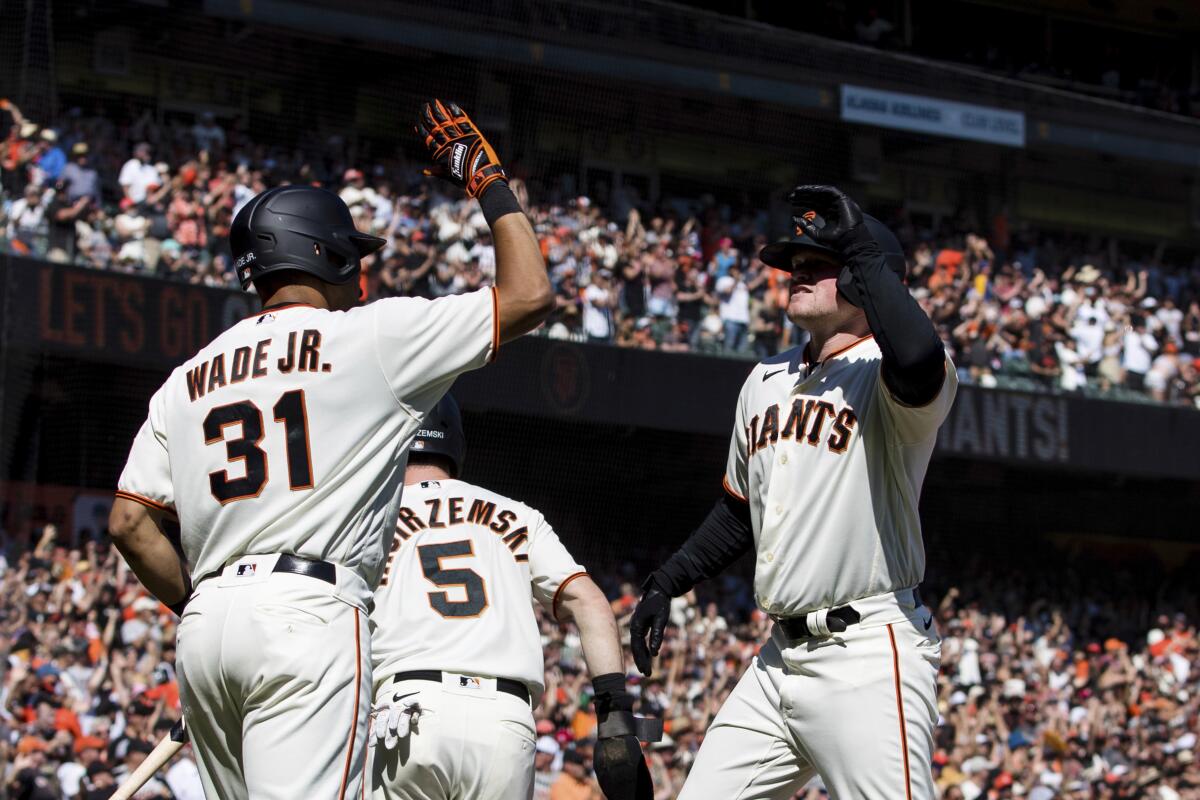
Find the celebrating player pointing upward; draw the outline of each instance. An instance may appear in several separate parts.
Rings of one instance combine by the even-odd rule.
[[[262,193],[237,214],[229,238],[244,289],[253,284],[264,301],[264,311],[232,326],[172,373],[153,398],[122,475],[110,522],[115,543],[148,589],[184,614],[177,633],[181,694],[207,797],[225,800],[359,797],[371,687],[367,603],[380,579],[395,527],[405,457],[421,421],[460,373],[487,364],[501,344],[538,326],[553,302],[535,235],[508,186],[495,153],[460,108],[433,100],[421,115],[422,137],[441,173],[478,199],[494,235],[497,256],[495,288],[431,301],[396,297],[356,308],[360,259],[383,245],[383,240],[355,231],[349,211],[335,194],[308,186],[285,186]],[[162,531],[167,519],[179,520],[181,554]]]
[[[792,273],[788,316],[811,335],[810,343],[757,365],[741,390],[725,479],[727,494],[675,555],[649,577],[631,623],[632,645],[639,669],[648,674],[666,625],[670,600],[754,548],[756,602],[776,620],[771,637],[712,722],[680,799],[789,798],[817,772],[835,800],[933,799],[936,795],[930,767],[941,642],[915,590],[924,573],[924,553],[916,504],[938,429],[953,400],[957,378],[933,326],[902,284],[906,262],[894,235],[837,189],[826,186],[802,186],[789,197],[797,212],[795,239],[763,248],[762,261]]]

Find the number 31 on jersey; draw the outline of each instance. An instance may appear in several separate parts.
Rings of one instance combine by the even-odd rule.
[[[212,408],[202,423],[206,446],[225,441],[227,460],[231,463],[244,462],[245,477],[230,478],[226,469],[209,473],[211,494],[223,505],[239,500],[258,497],[269,481],[268,454],[259,446],[265,434],[262,412],[252,401],[245,400]],[[294,491],[312,489],[314,484],[304,391],[297,389],[283,393],[273,407],[274,421],[284,426],[289,487]],[[240,423],[241,437],[226,439],[226,427]]]

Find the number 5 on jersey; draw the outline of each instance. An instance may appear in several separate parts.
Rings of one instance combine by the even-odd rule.
[[[465,591],[466,599],[455,601],[449,599],[449,593],[445,591],[428,592],[429,605],[444,618],[476,618],[489,606],[484,579],[473,570],[463,568],[447,569],[442,566],[442,560],[474,555],[472,542],[466,540],[458,541],[417,546],[423,576],[438,587],[459,587]]]
[[[231,479],[225,469],[209,473],[211,493],[222,505],[235,501],[259,496],[269,480],[267,453],[259,446],[264,435],[264,424],[261,411],[253,402],[246,400],[213,408],[204,419],[203,428],[206,446],[225,441],[227,459],[230,463],[243,462],[246,476]],[[294,492],[314,487],[304,390],[293,390],[283,394],[273,407],[274,420],[284,425],[289,486]],[[225,428],[234,424],[241,424],[241,437],[225,440]]]

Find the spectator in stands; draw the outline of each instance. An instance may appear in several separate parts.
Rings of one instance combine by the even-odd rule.
[[[171,237],[183,248],[189,250],[193,256],[197,256],[207,245],[207,231],[204,223],[205,209],[197,198],[195,188],[186,186],[175,192],[167,211],[167,223]]]
[[[1158,350],[1158,342],[1146,329],[1144,316],[1136,315],[1132,318],[1132,325],[1124,335],[1122,351],[1122,365],[1126,385],[1137,391],[1142,390],[1147,374],[1150,370],[1154,353]]]
[[[51,185],[57,182],[61,176],[67,160],[65,154],[59,145],[57,133],[53,129],[47,128],[41,131],[36,147],[36,153],[34,161],[38,175],[36,182],[42,185]]]
[[[589,341],[601,343],[611,342],[614,334],[613,323],[613,310],[617,303],[616,293],[611,285],[612,274],[606,267],[593,271],[591,281],[582,294],[583,316],[583,326]]]
[[[210,111],[202,112],[200,117],[192,128],[191,133],[197,152],[206,151],[211,154],[219,154],[224,151],[226,143],[226,137],[224,129],[216,123],[214,114]]]
[[[64,165],[61,176],[62,186],[66,193],[66,200],[73,205],[80,197],[89,196],[93,205],[99,207],[101,203],[100,178],[98,171],[89,164],[89,149],[87,143],[80,141],[71,146],[71,162]]]
[[[132,156],[121,168],[118,181],[125,198],[139,204],[146,201],[148,193],[162,184],[159,172],[151,160],[151,147],[149,143],[141,142],[134,147]]]
[[[588,779],[588,769],[585,757],[577,749],[568,749],[563,754],[562,770],[557,779],[550,788],[549,795],[550,800],[599,800],[602,796],[593,782]]]
[[[148,247],[146,243],[152,222],[145,214],[141,206],[130,197],[124,197],[119,204],[120,211],[113,221],[113,230],[116,236],[118,249],[116,257],[118,263],[128,271],[134,271],[146,268],[151,254],[157,257],[157,243]]]
[[[1027,230],[1014,237],[1005,214],[992,225],[1007,245],[999,249],[973,230],[924,230],[902,223],[912,256],[907,284],[958,356],[963,380],[986,386],[1095,390],[1126,398],[1162,396],[1166,402],[1192,403],[1187,371],[1163,361],[1154,392],[1141,392],[1146,342],[1156,343],[1151,360],[1173,339],[1181,354],[1200,355],[1200,265],[1146,268],[1116,257],[1116,247],[1085,259],[1095,249],[1080,241],[1042,240]],[[636,207],[614,220],[586,196],[531,209],[558,299],[558,309],[546,326],[547,334],[582,341],[588,338],[644,348],[764,355],[789,345],[790,326],[774,324],[769,272],[753,262],[754,249],[765,242],[761,219],[716,206],[709,197],[691,215],[674,209],[645,217]],[[113,177],[104,158],[92,164],[89,141],[103,153],[122,147],[112,120],[72,113],[62,128],[65,141],[75,142],[56,191],[45,191],[32,211],[21,192],[8,192],[2,231],[14,237],[8,249],[97,267],[159,273],[208,286],[236,285],[228,270],[226,238],[234,210],[269,184],[290,179],[321,183],[320,160],[290,159],[253,145],[239,129],[230,133],[226,147],[237,155],[230,168],[204,150],[163,149],[179,159],[150,165],[150,148],[142,145],[121,171],[122,194],[143,196],[134,206],[104,208],[100,185]],[[340,189],[360,227],[389,238],[389,246],[364,270],[367,295],[410,294],[434,297],[491,281],[494,251],[473,204],[432,192],[410,172],[377,164],[369,171],[347,168]],[[40,128],[9,107],[14,123],[2,157],[4,187],[36,178]],[[194,142],[196,129],[159,130],[153,117],[144,115],[120,130],[157,141]],[[1145,320],[1141,346],[1126,334],[1135,316]],[[1042,336],[1043,320],[1049,320],[1056,336]],[[74,210],[83,194],[93,198],[88,207]],[[614,273],[610,279],[595,278],[601,268]],[[331,157],[345,157],[333,139]],[[26,219],[24,226],[12,219],[13,208]],[[1072,258],[1086,264],[1061,270]],[[76,233],[72,240],[68,223],[74,214]],[[170,251],[160,265],[160,243]]]
[[[46,216],[46,205],[44,201],[44,192],[37,184],[29,183],[25,188],[23,196],[12,203],[8,211],[7,237],[23,252],[32,252],[38,247],[39,239],[45,234]]]
[[[750,330],[753,335],[755,356],[761,361],[780,351],[780,342],[783,334],[786,318],[774,292],[768,291],[756,305]]]
[[[91,195],[81,195],[72,202],[61,180],[46,210],[47,223],[48,227],[47,258],[58,263],[74,263],[77,252],[77,224],[88,216],[92,202]]]
[[[726,352],[739,353],[745,349],[750,320],[750,304],[751,288],[743,278],[740,268],[735,264],[730,265],[727,274],[717,279],[715,285],[715,293],[719,303],[719,313],[724,331],[723,345]]]

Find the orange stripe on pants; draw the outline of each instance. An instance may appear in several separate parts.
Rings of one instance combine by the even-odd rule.
[[[905,794],[906,800],[912,800],[908,744],[904,711],[903,707],[899,657],[892,625],[888,624],[887,628],[893,654],[893,663],[896,699],[899,721],[901,744],[903,752],[903,759],[905,782]]]
[[[359,610],[355,607],[354,614],[356,656],[355,667],[355,688],[354,711],[348,739],[346,762],[337,800],[345,800],[345,793],[351,767],[357,730],[361,691],[361,646],[359,616]]]

